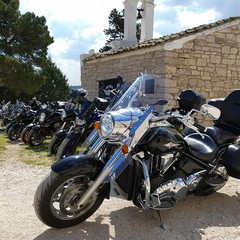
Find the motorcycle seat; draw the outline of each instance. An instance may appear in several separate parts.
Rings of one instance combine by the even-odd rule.
[[[209,135],[204,134],[204,139],[200,134],[196,133],[194,133],[189,135],[184,138],[187,143],[189,147],[189,152],[195,157],[199,159],[207,162],[211,162],[216,156],[218,152],[218,148],[217,144],[213,141],[213,139],[208,136]]]
[[[234,134],[231,132],[221,129],[217,127],[213,126],[214,127],[207,127],[205,131],[206,134],[208,135],[220,145],[225,144],[223,143],[231,142],[237,139],[239,135]]]

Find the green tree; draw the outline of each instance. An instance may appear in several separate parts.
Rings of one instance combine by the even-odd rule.
[[[106,42],[104,47],[100,49],[99,48],[99,52],[105,52],[111,50],[110,42],[117,40],[122,40],[124,37],[124,10],[120,11],[118,11],[115,7],[111,12],[108,18],[109,28],[103,30],[104,34],[109,37]],[[138,22],[137,21],[136,27],[136,35],[138,42],[140,39],[141,24]]]
[[[44,77],[40,73],[41,68],[44,67],[47,62],[47,49],[50,44],[53,43],[53,39],[50,34],[46,25],[46,21],[45,17],[39,17],[32,13],[28,12],[22,15],[19,10],[19,0],[0,0],[0,84],[14,91],[18,95],[22,92],[30,94],[38,90],[41,85],[44,81]]]
[[[66,100],[67,96],[70,92],[69,85],[68,85],[66,77],[56,65],[56,64],[51,61],[51,59],[49,59],[47,64],[44,66],[40,72],[40,76],[44,76],[45,80],[44,84],[42,85],[38,91],[33,95],[36,95],[38,100],[43,101],[41,102],[51,101]]]

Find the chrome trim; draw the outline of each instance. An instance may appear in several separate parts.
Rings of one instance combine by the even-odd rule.
[[[142,165],[143,169],[144,177],[145,193],[145,200],[141,203],[143,203],[143,205],[141,204],[144,209],[149,209],[150,207],[150,192],[151,186],[150,181],[150,177],[148,173],[148,168],[146,164],[145,165],[145,161],[138,156],[136,155],[137,156],[133,156],[132,160],[133,159],[137,161]]]
[[[122,150],[121,149],[117,149],[111,158],[107,163],[100,174],[90,187],[87,190],[80,199],[77,204],[78,208],[80,208],[80,206],[85,204],[85,203],[91,196],[100,186],[104,181],[110,172],[114,165],[114,164],[122,154]]]
[[[135,122],[129,133],[129,137],[121,143],[126,144],[129,149],[129,153],[125,155],[122,153],[122,149],[120,148],[117,149],[107,163],[100,174],[90,187],[87,190],[80,199],[77,204],[78,208],[86,202],[91,196],[100,186],[108,176],[112,175],[114,179],[114,173],[110,173],[113,168],[115,163],[121,158],[120,161],[124,161],[125,158],[129,155],[131,151],[136,145],[140,139],[145,133],[149,127],[149,121],[152,116],[152,112],[153,108],[149,106],[144,114],[140,117],[139,121]],[[145,182],[146,190],[145,204],[145,208],[149,208],[150,190],[150,179],[148,173],[148,168],[142,160],[141,162],[143,167],[144,173]],[[100,149],[105,142],[104,139],[99,138],[94,144],[89,151],[88,155],[94,156]]]
[[[101,138],[98,138],[93,145],[89,150],[87,153],[87,155],[89,155],[93,156],[98,153],[104,144],[105,142],[105,140]]]

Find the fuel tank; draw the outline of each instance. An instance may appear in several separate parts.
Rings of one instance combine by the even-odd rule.
[[[153,128],[149,130],[140,144],[140,145],[144,145],[146,146],[148,151],[149,151],[153,154],[159,154],[171,152],[176,149],[186,146],[186,143],[182,135],[171,125],[164,127]]]

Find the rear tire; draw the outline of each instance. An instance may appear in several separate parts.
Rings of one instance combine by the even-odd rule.
[[[34,208],[37,215],[40,220],[45,224],[51,227],[58,228],[64,228],[73,226],[78,224],[84,221],[88,218],[99,208],[103,201],[105,197],[103,192],[99,191],[94,193],[92,197],[79,209],[76,204],[77,202],[85,192],[88,188],[91,183],[92,179],[92,173],[84,173],[80,175],[76,176],[70,176],[66,175],[58,174],[52,171],[42,182],[38,187],[35,194],[34,201]]]

